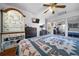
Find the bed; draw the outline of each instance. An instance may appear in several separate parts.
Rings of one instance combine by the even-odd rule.
[[[79,55],[79,38],[72,38],[70,37],[66,38],[63,36],[57,35],[49,34],[47,35],[43,35],[45,36],[31,38],[25,39],[20,41],[18,45],[18,53],[19,51],[18,55],[21,56],[74,56],[72,55],[77,56]]]

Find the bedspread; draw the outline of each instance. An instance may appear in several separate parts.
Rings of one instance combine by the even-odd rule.
[[[73,56],[77,55],[75,56],[79,55],[79,38],[72,38],[70,37],[66,38],[63,36],[56,35],[50,34],[49,35],[45,35],[40,37],[31,38],[27,39],[25,39],[19,42],[19,55],[26,56],[72,56],[75,55]]]

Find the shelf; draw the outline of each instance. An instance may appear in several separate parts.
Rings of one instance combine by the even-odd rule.
[[[0,33],[1,34],[12,34],[21,33],[25,33],[25,31],[21,31],[23,32],[6,32]]]

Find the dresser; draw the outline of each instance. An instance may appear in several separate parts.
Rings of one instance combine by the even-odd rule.
[[[37,36],[37,28],[31,27],[25,27],[25,38],[37,37],[35,36]]]
[[[40,36],[48,34],[47,30],[41,30],[40,32]]]

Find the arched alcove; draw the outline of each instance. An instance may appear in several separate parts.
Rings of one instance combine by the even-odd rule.
[[[24,31],[24,20],[25,16],[20,10],[13,8],[8,8],[4,10],[3,11],[3,32],[17,32]]]
[[[1,15],[1,19],[0,20],[1,20],[1,32],[0,32],[0,35],[1,37],[0,38],[1,40],[0,40],[0,47],[1,47],[1,51],[3,51],[3,50],[13,47],[13,44],[9,42],[13,39],[13,42],[17,41],[16,42],[21,39],[24,39],[25,38],[25,27],[24,26],[26,25],[24,23],[25,22],[25,15],[19,10],[15,8],[7,8],[3,10],[0,10],[1,13],[0,14]],[[8,39],[8,41],[5,40]],[[3,43],[6,43],[6,44],[3,44]],[[13,43],[16,44],[16,43]],[[7,44],[9,44],[7,45]],[[4,48],[6,48],[4,49]]]

